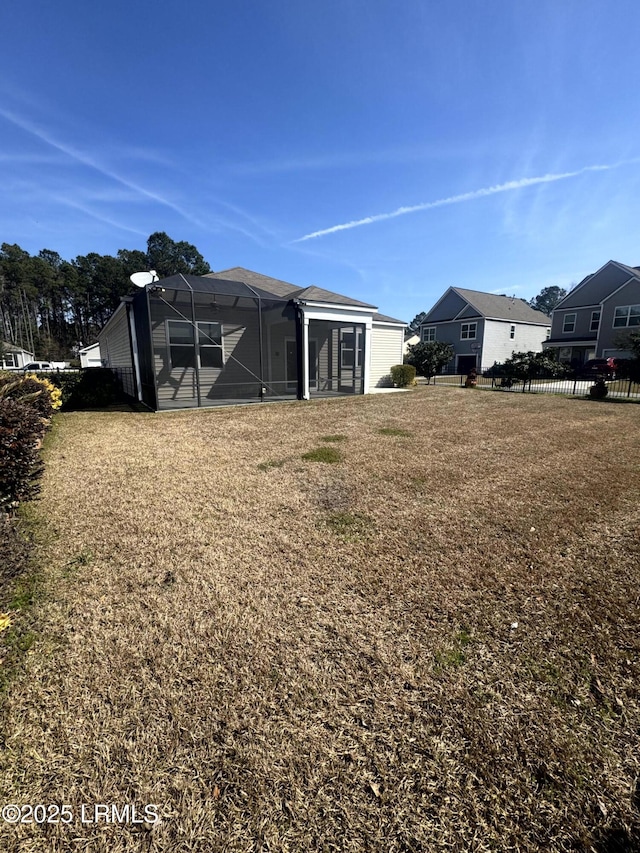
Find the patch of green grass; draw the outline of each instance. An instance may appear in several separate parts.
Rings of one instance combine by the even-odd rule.
[[[17,579],[12,596],[8,605],[8,609],[13,610],[23,610],[31,606],[38,594],[37,583],[37,578],[35,574],[26,574]]]
[[[464,649],[473,642],[473,638],[469,632],[463,627],[455,636],[450,647],[437,651],[434,657],[436,670],[441,671],[458,668],[464,664],[466,660],[466,655]]]
[[[259,470],[264,471],[269,470],[273,468],[281,468],[285,464],[285,460],[269,460],[259,463],[257,466]]]
[[[333,512],[328,515],[326,519],[326,525],[344,541],[356,541],[366,538],[371,534],[375,527],[373,520],[366,515],[360,513],[342,512]]]
[[[348,437],[342,434],[334,434],[330,435],[322,436],[319,440],[326,442],[339,442],[346,441]]]
[[[337,449],[330,447],[319,447],[302,455],[302,460],[311,461],[333,464],[342,461],[342,454]]]
[[[384,435],[391,436],[410,437],[411,433],[406,430],[400,428],[390,427],[385,427],[377,430],[378,433]]]

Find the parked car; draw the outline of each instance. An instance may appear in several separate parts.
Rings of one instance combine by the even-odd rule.
[[[32,372],[51,371],[56,369],[51,362],[41,361],[36,361],[27,363],[20,369],[24,372]]]
[[[617,364],[614,358],[608,359],[601,358],[597,359],[590,359],[583,365],[580,371],[581,378],[602,378],[611,379],[615,378],[615,372]]]

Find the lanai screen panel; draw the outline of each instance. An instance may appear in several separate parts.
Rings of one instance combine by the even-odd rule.
[[[310,394],[364,394],[365,325],[319,320],[310,320],[308,329],[309,351],[309,386]]]
[[[266,298],[242,283],[194,277],[173,277],[161,283],[164,287],[150,294],[153,351],[159,409],[222,405],[226,403],[258,402],[271,398],[298,396],[297,358],[293,358],[291,340],[297,352],[297,327],[294,308],[285,300]]]

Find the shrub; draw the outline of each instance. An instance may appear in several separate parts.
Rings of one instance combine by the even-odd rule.
[[[32,373],[25,376],[0,376],[0,396],[13,399],[27,404],[33,407],[42,418],[49,419],[56,410],[60,408],[61,402],[59,389],[48,380],[39,378]]]
[[[390,371],[392,380],[395,386],[400,387],[408,387],[414,383],[416,375],[416,367],[410,364],[402,364],[392,366]]]
[[[31,404],[6,397],[0,400],[0,508],[6,511],[13,510],[20,501],[32,499],[39,491],[38,479],[41,475],[43,466],[38,457],[39,444],[46,427],[45,423],[37,411]]]
[[[438,374],[454,357],[454,349],[452,345],[441,341],[433,341],[431,342],[422,342],[408,347],[408,352],[405,358],[405,362],[412,365],[416,368],[417,374],[426,377],[428,381],[434,376]]]
[[[122,389],[120,381],[112,371],[106,368],[91,367],[75,373],[63,373],[51,374],[51,381],[60,388],[62,396],[62,406],[64,410],[104,407],[120,401],[122,397]]]

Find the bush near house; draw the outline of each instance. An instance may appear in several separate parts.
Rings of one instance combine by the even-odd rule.
[[[398,387],[408,387],[414,383],[416,375],[416,369],[413,365],[407,364],[393,365],[390,370],[390,373],[393,384]]]
[[[121,383],[112,371],[106,368],[91,367],[72,373],[55,373],[46,375],[51,382],[60,389],[63,411],[105,407],[121,401],[122,397],[122,390]]]
[[[454,357],[454,349],[452,345],[444,342],[435,341],[433,342],[422,342],[408,347],[408,352],[404,359],[406,363],[414,366],[418,375],[426,377],[429,382],[433,376],[437,375]]]

